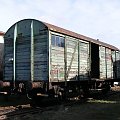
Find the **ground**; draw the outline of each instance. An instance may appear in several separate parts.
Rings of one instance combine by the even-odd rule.
[[[34,114],[27,114],[21,117],[18,117],[14,118],[14,120],[48,120],[120,120],[120,88],[118,87],[112,89],[116,90],[116,92],[109,94],[105,96],[101,99],[102,98],[98,99],[100,98],[95,99],[91,98],[87,99],[88,100],[84,102],[78,101],[77,102],[75,101],[71,104],[63,104],[54,106],[52,109],[38,113]],[[13,117],[12,119],[13,120]]]

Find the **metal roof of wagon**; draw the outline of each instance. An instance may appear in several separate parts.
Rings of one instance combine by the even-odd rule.
[[[17,23],[22,21],[25,20],[33,20],[38,21],[44,24],[49,30],[60,33],[66,35],[77,38],[83,40],[97,44],[103,46],[107,47],[114,50],[120,50],[118,48],[114,46],[103,42],[89,37],[76,33],[69,30],[67,30],[65,29],[51,24],[37,20],[33,19],[24,19],[17,22]],[[0,32],[0,36],[1,34],[3,37],[4,33],[5,32]],[[16,24],[15,22],[14,26]],[[9,27],[8,31],[10,29]],[[8,32],[7,30],[6,34]]]
[[[69,35],[69,36],[77,38],[83,40],[97,44],[99,44],[99,45],[107,47],[111,49],[120,50],[118,48],[109,44],[102,42],[98,40],[93,39],[89,37],[87,37],[83,35],[73,32],[69,30],[64,29],[60,27],[50,24],[44,22],[44,23],[48,28],[49,30],[53,31],[67,35]]]

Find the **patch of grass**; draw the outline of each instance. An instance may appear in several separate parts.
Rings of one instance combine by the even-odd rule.
[[[89,100],[86,102],[91,103],[101,103],[112,104],[119,103],[117,101],[113,101],[105,100]]]

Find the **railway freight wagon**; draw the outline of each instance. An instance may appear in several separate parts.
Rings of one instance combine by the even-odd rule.
[[[62,96],[69,96],[77,94],[86,94],[90,90],[94,89],[98,89],[109,88],[112,83],[120,79],[120,53],[119,49],[113,46],[85,36],[75,33],[53,25],[36,20],[32,19],[26,19],[18,22],[11,26],[5,34],[4,41],[4,82],[3,87],[8,86],[12,92],[18,91],[26,93],[33,98],[33,97],[38,96],[57,96],[55,97]]]
[[[0,30],[0,80],[3,80],[3,55],[4,47],[3,40],[4,32],[1,32]]]

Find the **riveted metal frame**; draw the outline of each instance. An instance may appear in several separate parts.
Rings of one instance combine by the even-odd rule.
[[[16,74],[16,46],[17,32],[17,25],[16,23],[14,30],[14,42],[13,40],[14,44],[12,45],[14,45],[13,58],[13,84],[15,88],[15,84]]]
[[[31,23],[31,81],[35,80],[34,79],[34,37],[33,24],[33,20]]]

